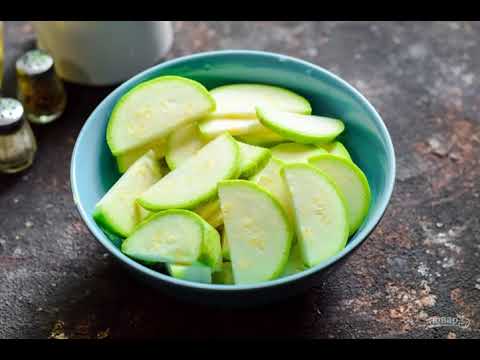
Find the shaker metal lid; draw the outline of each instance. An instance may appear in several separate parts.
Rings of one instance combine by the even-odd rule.
[[[46,51],[38,49],[34,49],[36,50],[31,50],[22,55],[16,62],[16,69],[20,72],[31,76],[36,75],[42,74],[50,70],[54,63],[53,58]]]
[[[0,134],[7,134],[13,132],[19,128],[22,124],[23,119],[24,109],[22,105],[18,100],[11,98],[0,98]]]

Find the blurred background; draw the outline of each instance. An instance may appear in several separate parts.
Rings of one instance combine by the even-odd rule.
[[[122,52],[120,59],[116,41],[90,41],[92,34],[77,30],[78,42],[90,43],[89,48],[71,48],[62,31],[45,23],[42,47],[58,55],[54,58],[67,98],[66,106],[60,117],[47,124],[31,124],[38,146],[33,166],[20,173],[0,176],[0,338],[116,338],[157,337],[173,335],[190,336],[295,336],[314,338],[398,337],[403,338],[478,338],[480,334],[480,222],[479,218],[480,170],[480,81],[480,22],[231,22],[177,21],[159,27],[137,26],[138,34],[126,26],[123,41],[141,38],[156,45]],[[282,53],[309,61],[330,70],[357,88],[378,110],[391,134],[397,157],[397,182],[391,204],[379,226],[357,252],[348,259],[348,264],[305,295],[274,306],[233,312],[186,305],[164,296],[130,279],[89,233],[79,217],[71,196],[69,177],[70,158],[76,137],[89,114],[107,94],[121,82],[135,73],[156,63],[184,55],[219,49],[255,49]],[[37,45],[38,31],[30,21],[4,21],[3,26],[3,74],[2,97],[18,97],[18,82],[15,61]],[[92,68],[111,65],[103,79],[89,76],[87,64],[82,70],[61,61],[61,54],[81,54],[80,49],[87,53],[105,55],[89,61]],[[443,326],[429,327],[432,318],[444,319]],[[118,64],[105,60],[109,55],[117,59]],[[145,61],[135,64],[124,59],[129,58]],[[97,30],[106,32],[104,23]]]

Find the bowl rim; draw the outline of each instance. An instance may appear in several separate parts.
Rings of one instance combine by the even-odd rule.
[[[175,58],[150,67],[123,82],[108,94],[92,111],[83,125],[77,137],[71,157],[70,174],[70,180],[74,203],[81,217],[94,237],[99,242],[118,260],[129,267],[152,278],[170,283],[176,286],[181,286],[207,291],[233,292],[253,290],[279,286],[294,282],[303,278],[311,276],[329,267],[349,254],[367,239],[374,230],[382,218],[390,202],[395,183],[396,165],[396,159],[393,144],[388,130],[379,114],[373,106],[360,91],[338,76],[322,67],[304,60],[295,57],[273,52],[254,50],[234,49],[236,50],[216,50],[196,53]],[[340,252],[315,266],[299,273],[256,284],[236,284],[232,285],[199,283],[178,279],[151,269],[130,258],[121,252],[104,233],[87,212],[79,200],[78,184],[76,180],[75,165],[78,154],[78,147],[82,138],[86,136],[89,123],[93,121],[95,113],[115,96],[128,90],[132,83],[158,69],[188,61],[226,55],[253,56],[273,59],[277,61],[289,61],[310,68],[335,81],[348,90],[359,103],[366,107],[367,111],[371,113],[376,120],[381,134],[387,146],[387,156],[390,160],[386,175],[386,183],[385,194],[376,205],[377,210],[366,226],[361,228]]]

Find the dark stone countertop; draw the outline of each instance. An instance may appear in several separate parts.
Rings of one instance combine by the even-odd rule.
[[[362,91],[379,111],[392,135],[398,162],[397,182],[391,204],[378,228],[342,268],[303,296],[264,308],[232,311],[207,308],[180,303],[134,281],[92,237],[78,215],[70,193],[69,164],[75,139],[88,115],[113,87],[91,88],[67,84],[69,103],[65,115],[50,125],[33,127],[40,146],[34,166],[20,176],[0,177],[0,338],[130,338],[176,336],[295,336],[313,338],[417,337],[440,338],[478,338],[480,334],[480,168],[479,164],[480,150],[480,22],[409,22],[177,22],[175,45],[168,58],[200,51],[231,48],[259,49],[285,53],[316,63],[336,73]],[[6,22],[6,96],[15,95],[13,61],[20,53],[33,45],[32,27],[26,22]],[[432,328],[428,326],[435,317],[466,320],[449,326]]]

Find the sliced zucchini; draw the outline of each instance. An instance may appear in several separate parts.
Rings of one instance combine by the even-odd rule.
[[[222,270],[213,274],[213,283],[220,284],[228,285],[232,285],[234,284],[234,280],[233,275],[232,266],[231,262],[223,262],[222,266]]]
[[[288,141],[283,137],[276,133],[265,127],[263,129],[258,131],[243,135],[237,136],[235,137],[242,142],[253,145],[269,147],[280,143]]]
[[[266,166],[267,163],[270,158],[271,154],[270,150],[260,147],[238,142],[240,154],[240,178],[248,178],[252,176]]]
[[[223,222],[223,216],[221,213],[220,205],[217,197],[215,199],[208,202],[197,207],[193,210],[198,214],[206,221],[212,226],[216,228],[220,226]]]
[[[216,109],[211,115],[217,117],[242,118],[255,117],[256,113],[255,106],[261,106],[265,105],[274,107],[280,110],[303,114],[310,114],[312,110],[311,106],[307,100],[301,96],[289,90],[279,87],[261,84],[234,84],[217,87],[209,92],[215,100],[216,104]]]
[[[224,260],[228,260],[229,261],[231,260],[230,255],[230,250],[228,242],[228,239],[224,228],[222,232],[222,256]]]
[[[344,145],[339,141],[335,141],[335,142],[323,146],[330,154],[342,157],[348,160],[352,161],[352,159],[348,151]]]
[[[198,124],[195,122],[184,126],[174,131],[168,136],[165,157],[167,163],[170,169],[173,170],[207,144],[207,142],[201,135],[198,128]]]
[[[166,140],[162,139],[140,147],[132,150],[122,155],[115,157],[118,169],[120,173],[124,173],[131,165],[148,151],[153,149],[154,156],[158,161],[164,157],[166,150]]]
[[[371,193],[367,178],[360,168],[352,162],[344,158],[329,154],[315,156],[309,160],[310,164],[322,171],[326,175],[334,182],[339,190],[344,196],[346,200],[349,228],[349,234],[351,235],[360,227],[368,212],[371,199]]]
[[[167,264],[167,271],[172,277],[180,279],[194,282],[205,283],[212,283],[212,269],[209,267],[202,264],[196,264],[188,266],[185,265]]]
[[[191,211],[180,209],[172,209],[153,214],[143,221],[127,239],[121,244],[121,251],[128,256],[138,260],[154,262],[162,262],[188,266],[200,263],[213,269],[218,268],[220,243],[218,238],[213,235],[212,228],[200,217]],[[218,244],[213,243],[218,240]]]
[[[308,268],[304,263],[302,256],[299,242],[295,242],[295,243],[292,247],[288,261],[283,273],[282,276],[283,277],[291,275],[302,272]]]
[[[291,223],[293,224],[294,219],[292,206],[290,197],[287,186],[283,178],[280,174],[280,170],[285,164],[272,156],[265,167],[251,178],[250,180],[268,190],[279,202],[286,213]]]
[[[270,151],[266,149],[238,142],[240,153],[240,164],[239,171],[241,177],[247,177],[254,174],[263,168],[270,158]],[[194,211],[198,214],[210,224],[214,227],[217,227],[223,224],[223,215],[221,211],[219,202],[217,198],[197,207]]]
[[[219,183],[219,197],[224,220],[224,224],[229,244],[234,278],[236,284],[248,284],[266,281],[274,279],[283,273],[290,251],[293,233],[292,228],[283,209],[276,199],[258,185],[246,180],[226,180]]]
[[[141,83],[124,94],[116,104],[112,112],[108,123],[106,140],[111,151],[115,156],[123,154],[154,141],[164,138],[174,129],[207,115],[215,109],[215,102],[204,86],[193,80],[177,76],[163,76]]]
[[[262,124],[271,130],[285,138],[295,142],[309,144],[322,143],[326,143],[330,142],[343,132],[345,127],[342,121],[336,119],[325,117],[310,115],[303,115],[290,112],[281,111],[274,109],[262,107],[257,107],[257,116]]]
[[[336,254],[344,248],[348,238],[348,227],[347,213],[343,196],[332,181],[324,174],[309,164],[289,164],[284,167],[281,172],[287,183],[292,200],[295,216],[295,225],[297,242],[301,249],[302,258],[306,266],[311,267],[316,265]]]
[[[220,209],[217,211],[208,218],[206,220],[210,225],[216,228],[217,228],[223,224],[223,215]]]
[[[217,193],[217,185],[219,181],[237,176],[239,167],[239,151],[237,142],[228,134],[224,134],[212,141],[206,145],[185,161],[177,168],[169,173],[159,181],[143,193],[137,200],[141,206],[149,210],[157,210],[177,208],[193,209],[197,206],[214,198]]]
[[[127,237],[132,233],[136,225],[140,223],[149,213],[136,204],[135,199],[163,176],[158,162],[155,158],[153,150],[150,150],[132,165],[109,190],[97,204],[93,213],[94,220],[100,225],[109,231],[122,237]]]
[[[327,153],[326,150],[312,145],[308,145],[289,142],[287,143],[280,144],[271,148],[272,156],[280,160],[285,163],[307,163],[308,159],[316,155]]]
[[[194,211],[204,219],[206,220],[211,217],[214,216],[217,212],[221,211],[220,208],[220,204],[218,198],[215,198],[215,199],[208,202],[197,207]]]
[[[202,257],[200,257],[199,261],[209,265],[213,272],[221,270],[223,258],[222,251],[221,241],[221,237],[218,231],[211,225],[206,221],[202,219],[204,226],[205,236],[205,240],[203,244],[204,248],[203,254],[207,254]]]
[[[262,131],[264,127],[257,119],[256,117],[242,119],[230,118],[216,118],[211,116],[204,119],[199,122],[199,130],[203,136],[208,139],[214,138],[226,132],[227,132],[233,136],[243,135],[254,132]]]

